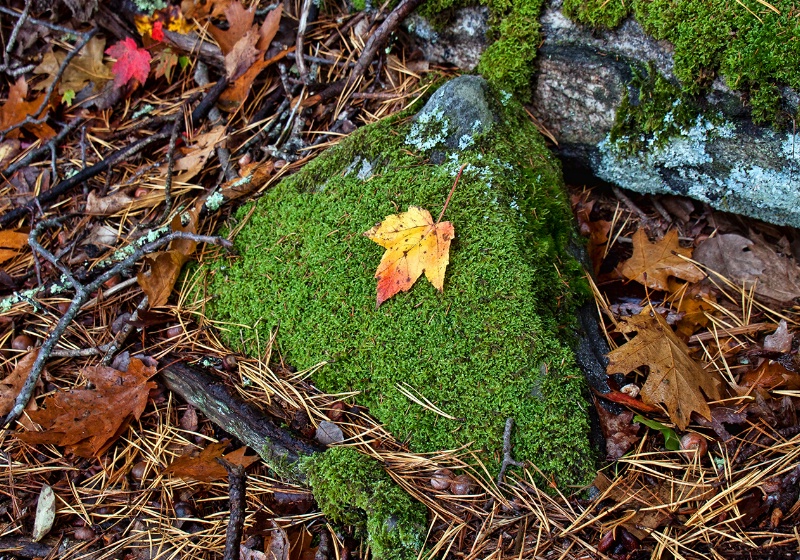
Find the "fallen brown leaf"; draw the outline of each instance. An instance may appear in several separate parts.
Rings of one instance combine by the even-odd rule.
[[[690,282],[696,282],[705,278],[703,272],[695,265],[683,258],[692,256],[692,249],[680,247],[678,234],[677,230],[671,230],[659,241],[651,243],[643,229],[639,229],[632,235],[633,247],[633,256],[622,265],[621,273],[627,278],[638,282],[650,288],[666,291],[669,287],[668,281],[669,277],[677,277]]]
[[[28,412],[31,419],[42,426],[43,432],[27,431],[16,436],[23,441],[33,444],[48,444],[61,445],[79,457],[93,457],[101,454],[124,430],[131,418],[139,419],[147,404],[149,391],[157,385],[149,380],[156,372],[155,366],[148,366],[136,358],[131,358],[127,371],[123,372],[106,366],[87,367],[82,374],[93,387],[60,391],[47,397],[39,410]]]
[[[129,207],[134,199],[126,194],[124,191],[118,191],[108,196],[102,197],[98,196],[94,191],[90,191],[87,197],[85,213],[91,215],[109,216],[117,213]]]
[[[160,306],[166,303],[179,276],[183,265],[190,259],[196,248],[196,242],[186,239],[179,239],[171,242],[169,250],[157,253],[145,258],[145,261],[149,267],[148,272],[138,272],[137,281],[149,299],[150,308]],[[197,213],[191,210],[189,222],[184,226],[181,222],[181,216],[177,215],[173,218],[171,226],[173,231],[178,231],[196,233]]]
[[[247,448],[243,447],[225,455],[222,454],[228,443],[227,439],[217,443],[211,443],[195,457],[187,456],[177,458],[165,469],[164,474],[172,474],[176,476],[206,482],[226,479],[228,475],[225,467],[216,460],[221,457],[232,464],[241,466],[245,468],[257,461],[259,456],[244,456]]]
[[[754,289],[754,294],[782,303],[788,303],[800,296],[800,268],[793,258],[779,254],[767,244],[761,237],[754,235],[752,240],[736,234],[722,234],[706,240],[697,247],[694,254],[695,260],[709,268],[713,276],[726,278],[737,286],[744,286],[746,290]]]
[[[672,421],[682,430],[689,424],[692,411],[708,419],[712,418],[710,409],[703,394],[711,400],[721,399],[720,387],[722,382],[714,371],[704,371],[698,362],[691,358],[687,345],[672,330],[660,315],[646,311],[641,314],[619,322],[619,331],[626,333],[637,332],[636,336],[630,341],[609,353],[608,374],[619,373],[626,374],[641,366],[649,366],[650,372],[640,394],[646,404],[664,404]]]
[[[7,100],[0,109],[0,131],[18,124],[25,120],[29,115],[40,118],[50,109],[46,104],[41,114],[34,114],[39,108],[45,98],[44,94],[31,101],[25,101],[28,91],[28,84],[21,75],[15,83],[10,86]],[[47,123],[26,125],[25,128],[34,134],[37,138],[45,140],[53,137],[56,133]],[[18,138],[20,130],[16,129],[6,134],[6,138]]]
[[[38,354],[38,350],[34,350],[20,358],[11,374],[0,381],[0,416],[5,416],[10,412],[14,405],[15,400],[26,380],[36,358]]]
[[[28,234],[9,230],[0,231],[0,264],[18,255],[21,249],[28,245]]]

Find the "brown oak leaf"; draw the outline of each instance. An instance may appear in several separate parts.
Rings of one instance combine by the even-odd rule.
[[[632,235],[633,247],[633,256],[622,265],[621,273],[626,277],[650,288],[666,291],[669,287],[668,280],[670,276],[681,278],[690,282],[696,282],[705,278],[704,274],[698,267],[682,257],[691,257],[692,253],[691,249],[680,247],[678,234],[677,230],[671,230],[659,241],[651,243],[643,229],[639,229]]]
[[[226,479],[228,475],[226,469],[217,459],[222,458],[232,464],[241,466],[245,468],[257,461],[259,456],[245,456],[246,446],[225,455],[223,453],[228,444],[227,439],[217,443],[211,443],[195,457],[191,456],[177,457],[163,473],[205,482]]]
[[[45,398],[42,408],[28,413],[31,419],[42,426],[42,432],[29,431],[17,435],[20,439],[30,444],[51,444],[64,446],[78,457],[93,457],[102,454],[124,430],[131,418],[139,419],[147,404],[149,391],[157,385],[149,380],[156,372],[155,366],[149,366],[137,358],[131,358],[127,371],[123,372],[107,366],[94,366],[83,369],[83,375],[93,388],[87,387],[58,392]]]
[[[693,411],[708,419],[712,416],[705,397],[714,400],[720,399],[721,380],[716,372],[704,370],[698,362],[691,358],[688,347],[673,331],[660,315],[647,310],[641,314],[620,321],[618,329],[626,333],[637,332],[636,336],[630,341],[609,353],[608,374],[620,373],[625,374],[642,366],[649,366],[650,372],[640,394],[646,404],[664,404],[672,421],[683,431],[689,423]]]

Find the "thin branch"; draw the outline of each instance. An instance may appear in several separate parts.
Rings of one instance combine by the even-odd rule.
[[[511,448],[511,435],[513,427],[513,418],[507,418],[504,430],[503,441],[503,458],[500,471],[497,478],[497,483],[498,485],[502,483],[504,479],[506,471],[509,466],[515,466],[520,468],[524,467],[524,463],[513,459]]]
[[[74,29],[51,23],[47,21],[29,17],[26,20],[32,24],[37,25],[69,35],[76,35],[81,37],[85,36],[87,32],[81,32]],[[3,6],[0,6],[0,12],[15,17],[20,17],[21,14],[13,10]]]
[[[226,239],[220,237],[199,235],[179,231],[169,233],[154,241],[134,248],[131,254],[101,274],[90,283],[84,286],[76,281],[70,274],[68,278],[76,292],[67,310],[42,345],[27,378],[15,400],[13,408],[0,422],[0,426],[7,426],[21,415],[33,394],[37,382],[51,353],[69,325],[75,318],[86,301],[107,281],[114,276],[130,268],[144,256],[177,239],[187,239],[200,243],[208,243],[228,248],[232,247],[232,243]],[[40,253],[48,259],[56,259],[49,252],[39,246]],[[49,220],[43,223],[54,222]]]
[[[229,507],[230,515],[226,533],[226,539],[223,560],[240,560],[240,549],[246,513],[246,474],[243,466],[233,464],[220,457],[216,460],[227,470],[229,485]]]
[[[9,62],[9,56],[14,47],[18,35],[29,15],[32,0],[26,0],[25,3],[24,8],[17,21],[8,40],[3,56],[4,63],[3,64],[3,71],[7,71],[10,67]]]
[[[139,313],[143,312],[147,307],[149,303],[149,298],[145,295],[136,308],[130,315],[129,319],[116,335],[111,343],[106,345],[105,352],[102,362],[103,365],[110,365],[116,353],[128,337],[135,327],[133,323],[138,319]]]

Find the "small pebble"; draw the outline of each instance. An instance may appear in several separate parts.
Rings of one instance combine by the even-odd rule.
[[[453,472],[449,469],[437,469],[431,477],[430,482],[431,486],[435,489],[441,491],[448,489],[450,487],[453,480]]]

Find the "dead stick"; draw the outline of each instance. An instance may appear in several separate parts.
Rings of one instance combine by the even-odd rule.
[[[285,428],[278,428],[272,420],[252,405],[233,395],[220,379],[197,368],[191,367],[179,362],[169,363],[160,370],[161,376],[169,390],[177,394],[201,412],[215,424],[228,433],[236,437],[253,450],[272,468],[279,471],[283,475],[301,483],[305,477],[301,474],[285,467],[293,465],[301,456],[321,452],[324,448],[315,443],[309,442]]]
[[[246,474],[243,466],[233,464],[222,458],[216,459],[227,470],[229,485],[229,505],[230,515],[226,533],[226,539],[223,560],[240,560],[240,549],[246,512]]]

